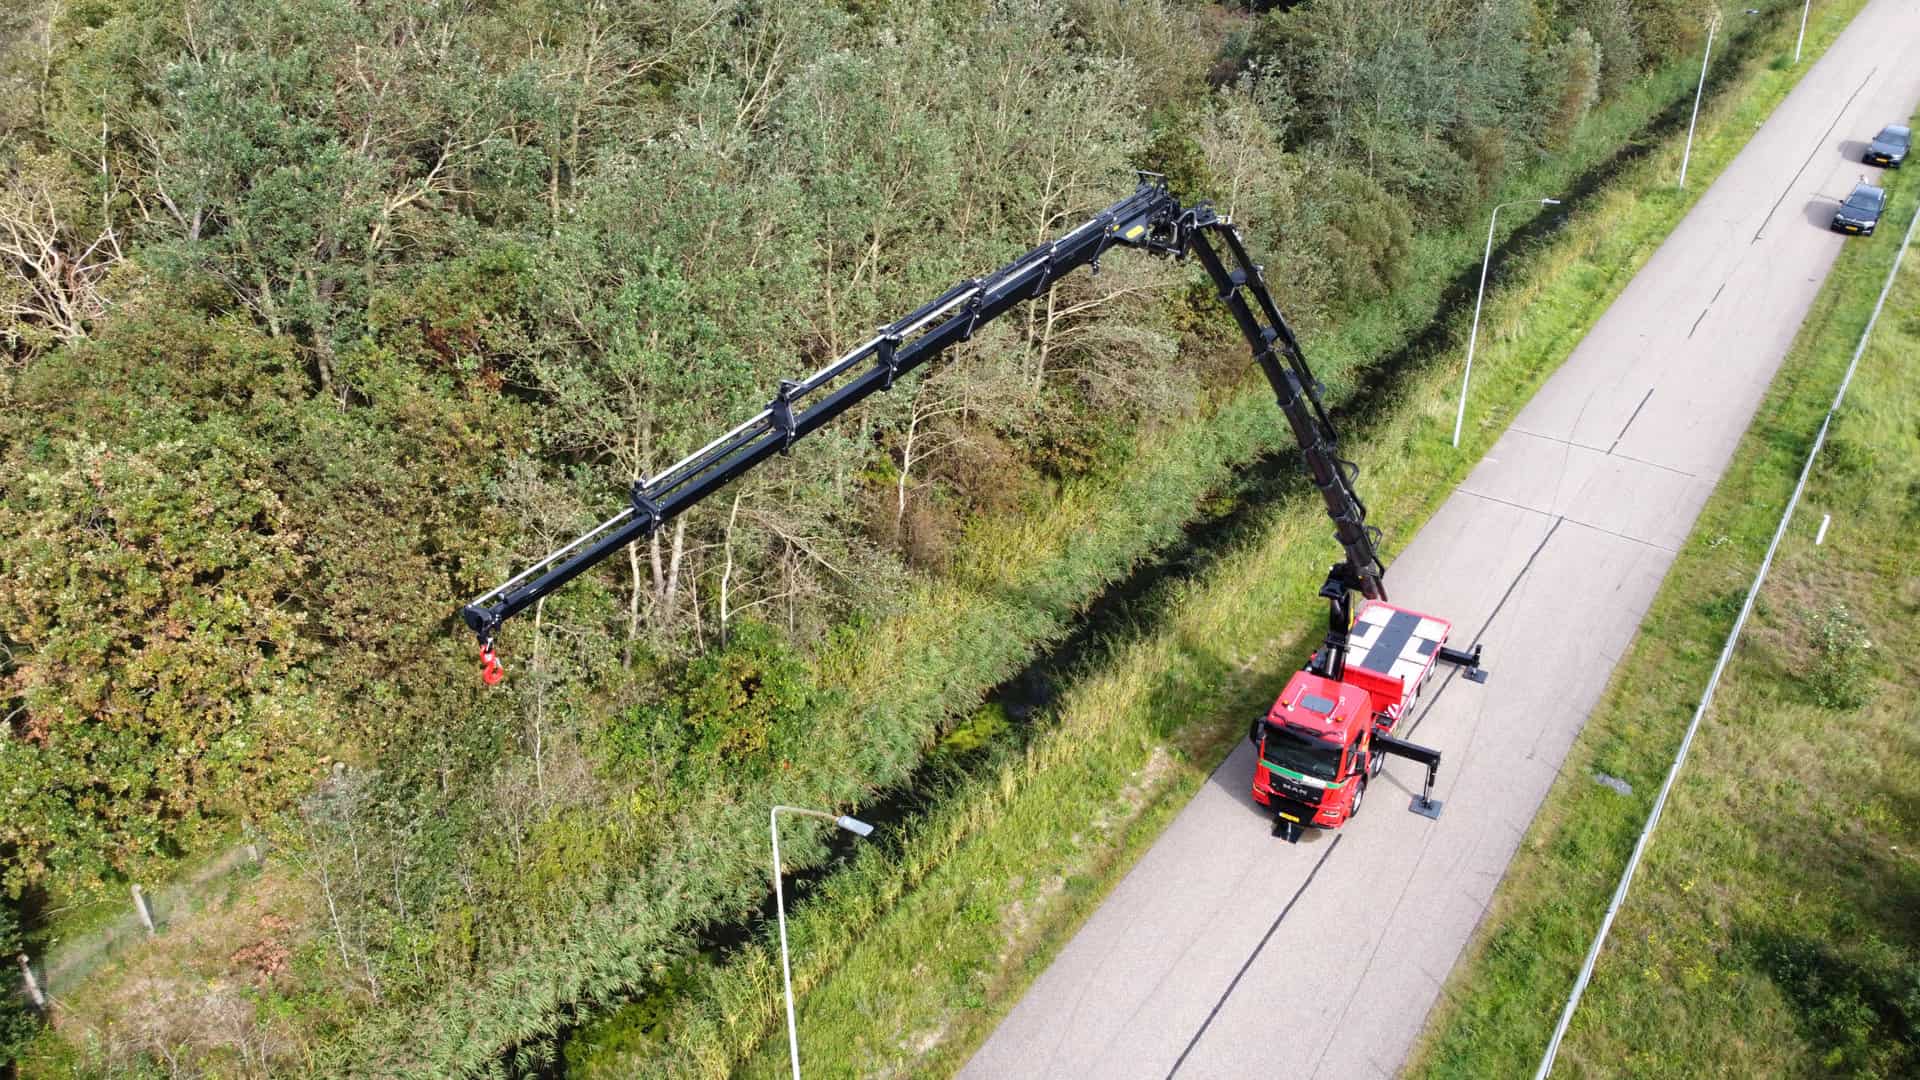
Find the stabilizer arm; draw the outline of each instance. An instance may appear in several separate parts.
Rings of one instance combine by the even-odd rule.
[[[1432,791],[1441,759],[1442,752],[1382,733],[1376,732],[1371,737],[1372,751],[1405,758],[1424,765],[1427,770],[1422,792],[1413,799],[1411,811],[1432,818],[1438,818],[1442,803],[1431,798]]]

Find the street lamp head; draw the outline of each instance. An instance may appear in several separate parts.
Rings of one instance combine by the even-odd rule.
[[[850,816],[842,815],[836,819],[836,824],[842,829],[861,837],[869,836],[873,831],[873,826]]]
[[[1551,206],[1556,205],[1560,205],[1560,200],[1552,198],[1544,198],[1540,200],[1542,205]]]

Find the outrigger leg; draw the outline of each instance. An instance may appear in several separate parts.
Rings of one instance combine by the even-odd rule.
[[[1422,792],[1413,799],[1410,809],[1414,813],[1433,819],[1438,819],[1443,803],[1430,797],[1441,758],[1440,751],[1388,735],[1376,732],[1372,737],[1372,747],[1382,753],[1406,758],[1425,765],[1427,770]]]
[[[1476,643],[1470,651],[1464,651],[1442,646],[1436,655],[1438,660],[1464,668],[1463,675],[1468,681],[1483,684],[1487,678],[1487,672],[1480,667],[1483,645]]]

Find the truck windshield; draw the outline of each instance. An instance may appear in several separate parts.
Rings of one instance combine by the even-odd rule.
[[[1267,726],[1263,756],[1268,763],[1301,774],[1325,781],[1332,781],[1337,777],[1341,756],[1341,748],[1336,745],[1300,734],[1286,728]]]

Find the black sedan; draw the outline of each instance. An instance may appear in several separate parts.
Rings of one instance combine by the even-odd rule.
[[[1897,168],[1903,163],[1911,145],[1911,131],[1907,126],[1887,125],[1869,144],[1863,154],[1862,160],[1867,164]]]
[[[1849,196],[1841,203],[1832,220],[1831,227],[1834,231],[1868,236],[1872,235],[1885,207],[1885,192],[1883,188],[1868,184],[1863,180],[1855,184]]]

